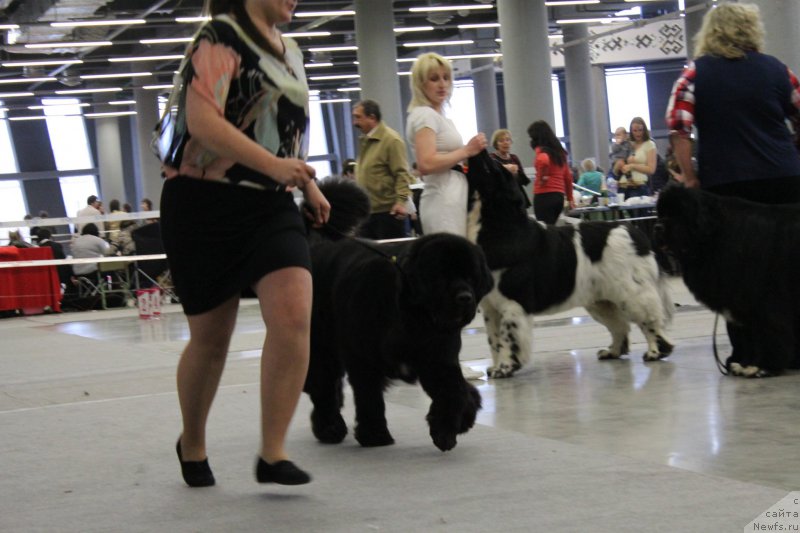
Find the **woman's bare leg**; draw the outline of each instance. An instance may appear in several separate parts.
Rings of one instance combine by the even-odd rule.
[[[289,458],[284,446],[287,432],[300,397],[308,369],[310,345],[310,325],[312,294],[312,284],[310,272],[304,268],[288,267],[271,273],[263,277],[254,287],[260,301],[262,316],[267,329],[267,333],[262,353],[261,370],[261,406],[262,438],[261,457],[270,464]]]
[[[203,314],[187,316],[190,333],[190,339],[181,356],[177,372],[177,385],[179,401],[183,420],[183,430],[181,440],[181,453],[184,461],[202,461],[207,457],[205,436],[206,424],[210,409],[218,387],[225,364],[228,349],[236,321],[239,299],[238,294],[214,309]]]

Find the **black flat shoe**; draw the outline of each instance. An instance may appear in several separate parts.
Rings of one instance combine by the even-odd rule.
[[[279,461],[271,465],[259,457],[256,468],[256,478],[259,483],[275,483],[285,485],[299,485],[311,482],[311,476],[290,461],[286,460]]]
[[[182,459],[181,444],[180,436],[176,444],[176,451],[180,462],[183,479],[189,487],[206,487],[215,485],[215,479],[208,463],[207,458],[202,461],[185,461]]]

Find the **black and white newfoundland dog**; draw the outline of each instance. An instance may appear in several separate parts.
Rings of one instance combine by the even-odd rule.
[[[719,196],[700,190],[675,186],[662,191],[657,204],[658,220],[655,230],[655,243],[678,262],[686,286],[700,302],[725,317],[734,351],[725,364],[732,375],[747,377],[764,377],[778,375],[788,368],[797,368],[800,351],[800,285],[796,271],[800,263],[800,205],[763,205],[736,198]]]
[[[395,378],[411,383],[419,382],[432,401],[427,417],[432,440],[440,450],[447,451],[456,446],[457,435],[467,432],[473,425],[481,403],[480,393],[464,379],[460,366],[461,329],[474,318],[479,300],[491,289],[493,281],[481,249],[463,238],[445,234],[430,235],[414,240],[381,243],[347,237],[369,213],[369,203],[365,193],[352,182],[341,180],[322,181],[321,189],[332,205],[331,218],[327,225],[310,233],[314,288],[311,333],[311,360],[305,388],[313,404],[311,418],[313,434],[322,443],[340,443],[348,431],[340,411],[343,406],[343,379],[346,374],[353,391],[356,414],[355,439],[364,447],[389,445],[394,442],[385,417],[384,391]]]
[[[599,359],[616,359],[629,352],[630,323],[638,324],[648,344],[643,360],[654,361],[667,357],[674,347],[663,332],[672,315],[673,305],[646,235],[632,226],[609,222],[583,222],[575,226],[555,227],[536,222],[528,217],[520,190],[512,175],[483,151],[469,160],[467,178],[475,200],[469,213],[469,238],[483,249],[495,280],[494,289],[481,301],[493,362],[487,372],[491,378],[510,377],[529,360],[532,338],[533,316],[558,312],[582,305],[593,318],[608,329],[612,337],[610,346],[597,352]]]

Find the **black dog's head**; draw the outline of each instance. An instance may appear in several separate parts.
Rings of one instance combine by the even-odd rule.
[[[478,192],[482,201],[497,207],[502,206],[502,209],[525,210],[525,202],[522,191],[514,176],[501,164],[490,156],[485,150],[468,159],[467,179],[470,189]]]
[[[658,220],[654,228],[654,242],[656,247],[680,260],[686,259],[699,249],[713,237],[713,229],[717,221],[715,205],[713,199],[709,194],[697,189],[691,189],[676,185],[667,187],[660,193],[657,205]]]
[[[365,191],[354,182],[343,178],[330,177],[320,181],[318,185],[321,191],[331,205],[331,210],[328,222],[320,228],[314,228],[328,239],[337,240],[343,237],[354,236],[357,230],[370,214],[370,206],[369,199]],[[312,228],[312,223],[306,215],[306,222],[307,228]],[[309,206],[303,202],[303,212],[310,210]]]
[[[492,289],[493,281],[484,256],[480,248],[461,237],[449,234],[442,233],[424,236],[412,243],[401,261],[401,268],[406,279],[403,289],[405,299],[431,321],[437,329],[459,329],[466,325],[474,318],[478,303]]]

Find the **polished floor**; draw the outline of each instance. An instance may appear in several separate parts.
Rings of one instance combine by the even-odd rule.
[[[518,468],[539,481],[530,508],[547,492],[579,491],[604,478],[583,478],[597,473],[599,465],[614,465],[606,486],[582,505],[619,493],[625,499],[614,504],[602,503],[609,516],[583,526],[561,516],[547,531],[719,531],[734,523],[736,532],[788,492],[800,489],[800,432],[800,372],[758,381],[724,377],[717,370],[710,345],[715,316],[696,303],[679,279],[671,280],[673,298],[679,306],[669,332],[677,346],[671,358],[655,363],[643,363],[644,339],[638,331],[632,336],[632,356],[620,361],[597,361],[594,353],[608,342],[607,333],[580,309],[536,320],[532,362],[511,379],[474,381],[484,398],[476,429],[459,438],[459,447],[445,455],[471,461],[469,469],[456,474],[434,464],[409,474],[398,459],[384,460],[378,483],[394,484],[393,476],[433,475],[437,468],[481,483],[482,464],[501,473],[486,478],[485,497],[465,498],[464,509],[487,504],[482,520],[457,527],[441,518],[434,526],[393,518],[391,524],[381,524],[379,509],[358,521],[358,502],[333,489],[327,502],[324,481],[307,487],[317,505],[331,506],[354,522],[314,522],[285,510],[270,529],[248,521],[251,511],[240,510],[238,520],[224,509],[200,520],[210,504],[181,485],[170,443],[180,429],[174,387],[174,366],[188,334],[179,306],[168,305],[159,320],[142,320],[130,309],[0,319],[0,391],[0,525],[0,531],[303,531],[442,530],[465,531],[544,530],[504,515],[501,503],[509,498],[502,485]],[[212,424],[214,448],[234,447],[255,451],[259,349],[264,335],[256,305],[243,302]],[[644,485],[642,498],[674,506],[678,517],[691,516],[691,503],[670,482],[676,477],[710,498],[713,492],[742,513],[728,522],[701,514],[674,528],[652,524],[620,529],[615,518],[640,507],[631,494],[631,479]],[[395,452],[426,454],[425,462],[441,456],[427,440],[423,419],[430,401],[417,386],[399,385],[387,392],[388,405],[421,434],[409,439],[395,429]],[[361,452],[351,444],[333,460],[329,447],[316,448],[307,428],[308,405],[304,398],[291,435],[315,469],[335,485],[336,476],[371,475],[338,471],[336,461],[348,461]],[[153,477],[160,483],[141,501],[178,501],[194,510],[186,516],[154,509],[120,510],[126,494],[107,495],[104,485],[136,495]],[[480,315],[463,333],[462,363],[483,371],[489,363],[484,326]],[[114,453],[124,465],[130,446],[145,458],[128,472],[114,472]],[[586,464],[565,465],[561,476],[547,455],[563,453]],[[87,493],[81,497],[63,483],[61,468]],[[249,479],[236,479],[245,495],[261,490]],[[722,325],[717,340],[723,356],[730,349]],[[631,478],[615,478],[631,464],[637,467]],[[718,505],[691,493],[696,505]],[[80,483],[81,472],[93,481],[90,489]],[[147,469],[147,456],[165,470]],[[568,496],[564,496],[562,513],[572,512]],[[97,471],[84,472],[96,455]],[[244,427],[248,428],[247,443],[238,437]],[[119,475],[131,482],[117,488]],[[108,522],[115,512],[126,519]],[[99,502],[112,497],[112,509]]]

